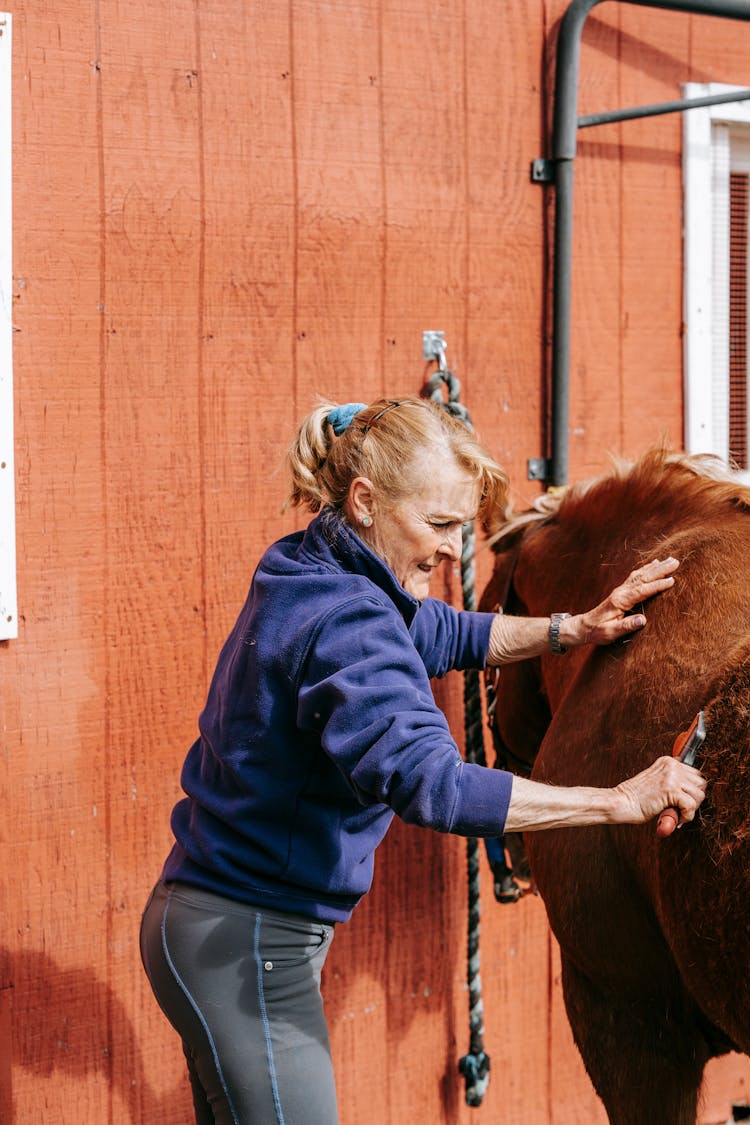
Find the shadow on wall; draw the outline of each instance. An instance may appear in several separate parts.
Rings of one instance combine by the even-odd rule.
[[[137,1032],[123,1005],[90,968],[61,968],[46,953],[34,951],[15,953],[0,947],[3,985],[0,989],[0,1123],[29,1120],[28,1113],[14,1103],[13,1069],[21,1067],[38,1077],[49,1078],[56,1072],[76,1078],[99,1078],[108,1088],[107,1100],[117,1095],[127,1110],[130,1122],[182,1123],[189,1118],[190,1097],[187,1079],[167,1095],[158,1096],[149,1084]]]
[[[446,1120],[454,1120],[462,1094],[454,1045],[467,1037],[463,1020],[444,999],[452,993],[456,965],[464,964],[463,842],[395,823],[380,850],[374,888],[349,923],[339,928],[325,971],[324,986],[327,1015],[334,1031],[336,1022],[350,1017],[354,990],[361,996],[371,987],[387,997],[388,1051],[397,1056],[415,1016],[430,1013],[434,1049],[446,1051],[441,1100]],[[187,1073],[167,1094],[157,1094],[148,1080],[156,1063],[144,1058],[142,1036],[114,991],[89,967],[63,968],[44,951],[15,952],[0,946],[0,1123],[24,1122],[38,1106],[21,1106],[12,1081],[20,1068],[43,1080],[56,1076],[98,1083],[88,1095],[91,1114],[102,1112],[103,1104],[120,1103],[129,1121],[181,1125],[192,1117]],[[83,1108],[87,1092],[70,1091],[79,1108]],[[363,944],[373,956],[362,957]]]

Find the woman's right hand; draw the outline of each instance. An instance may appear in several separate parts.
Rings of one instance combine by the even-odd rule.
[[[651,820],[668,808],[675,808],[679,814],[678,827],[683,823],[692,821],[706,794],[706,780],[698,770],[685,764],[675,757],[664,756],[659,758],[642,772],[624,781],[614,788],[614,793],[617,797],[614,820],[619,823],[641,823]]]

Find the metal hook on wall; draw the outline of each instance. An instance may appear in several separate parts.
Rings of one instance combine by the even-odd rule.
[[[445,355],[447,347],[444,331],[426,330],[423,333],[423,358],[427,361],[436,361],[441,372],[447,370],[447,365]]]
[[[469,428],[473,428],[468,410],[460,401],[461,383],[457,376],[448,368],[445,355],[446,349],[445,332],[430,330],[423,332],[423,358],[429,362],[437,362],[439,368],[427,379],[422,394],[431,399],[461,421]]]

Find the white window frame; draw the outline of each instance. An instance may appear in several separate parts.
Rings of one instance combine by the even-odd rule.
[[[684,339],[684,445],[688,453],[713,453],[726,459],[727,436],[724,422],[717,415],[714,403],[715,383],[713,367],[716,357],[713,317],[714,282],[728,267],[728,203],[714,181],[713,156],[718,139],[713,128],[717,123],[750,127],[750,101],[724,103],[693,109],[683,113],[683,173],[684,203],[683,214],[684,270],[683,300],[685,328]],[[714,83],[706,84],[689,83],[683,86],[683,98],[693,98],[738,92],[747,88]],[[715,244],[716,223],[727,222],[727,249]]]
[[[12,301],[12,276],[11,125],[11,69],[12,21],[10,13],[0,12],[0,640],[18,637],[18,621],[16,582],[15,499],[13,441]]]

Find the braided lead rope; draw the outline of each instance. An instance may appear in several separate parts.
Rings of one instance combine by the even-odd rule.
[[[458,1061],[458,1068],[465,1080],[465,1102],[470,1107],[480,1106],[489,1084],[490,1057],[484,1050],[484,1015],[480,969],[480,912],[479,840],[467,837],[467,898],[468,914],[467,937],[467,980],[469,992],[469,1052]],[[482,729],[481,682],[478,670],[470,669],[464,672],[464,694],[465,753],[467,762],[486,765]],[[427,382],[428,396],[473,431],[468,409],[459,402],[460,383],[456,376],[441,365],[441,369]],[[473,525],[467,522],[462,529],[461,575],[463,608],[472,612],[476,608]],[[448,400],[444,400],[443,385],[447,386]]]

